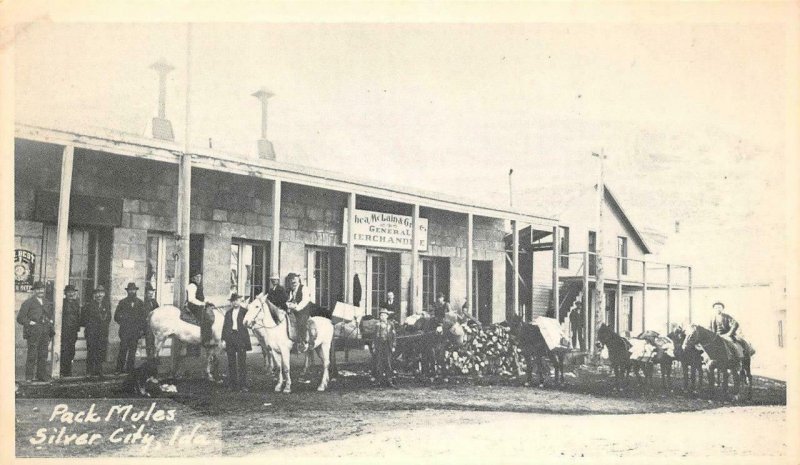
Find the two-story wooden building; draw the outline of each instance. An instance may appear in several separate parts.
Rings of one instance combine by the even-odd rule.
[[[630,219],[607,185],[603,190],[602,224],[600,210],[601,203],[596,185],[583,189],[572,189],[563,192],[551,191],[546,197],[541,192],[522,200],[558,219],[559,226],[554,233],[525,228],[519,232],[519,273],[518,278],[520,310],[528,318],[553,312],[556,306],[565,331],[571,335],[570,314],[583,302],[588,310],[582,313],[583,328],[596,328],[595,315],[623,335],[635,335],[646,329],[652,329],[664,334],[674,320],[670,315],[676,290],[689,292],[688,312],[691,316],[691,266],[659,263],[647,259],[652,252],[644,237]],[[596,291],[601,267],[604,293],[604,308],[596,312],[598,299]],[[594,331],[584,331],[583,346],[588,347],[594,343]],[[509,249],[507,263],[512,263],[513,238],[510,234],[505,240]],[[513,266],[508,266],[506,282],[513,283]],[[659,307],[659,312],[652,312],[653,307]],[[649,309],[654,317],[647,318]]]

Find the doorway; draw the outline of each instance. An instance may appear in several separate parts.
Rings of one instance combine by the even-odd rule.
[[[451,301],[450,290],[450,267],[449,258],[443,257],[426,257],[421,259],[422,263],[422,284],[423,310],[432,314],[437,295],[440,293],[444,293],[446,301]]]
[[[611,290],[605,290],[605,305],[606,323],[613,331],[618,332],[618,329],[616,323],[617,318],[616,311],[616,292]]]
[[[391,291],[395,293],[395,296],[399,296],[400,282],[400,255],[396,253],[367,252],[367,283],[366,313],[377,317],[381,302],[385,302],[387,292]],[[396,314],[392,316],[399,321],[400,314]]]
[[[77,289],[82,302],[88,302],[91,298],[94,288],[100,284],[108,288],[109,282],[111,258],[111,234],[109,228],[95,228],[71,227],[68,231],[67,240],[70,253],[68,283],[73,285]],[[47,225],[44,230],[43,243],[43,256],[41,274],[41,280],[46,284],[46,294],[48,299],[62,298],[61,290],[53,289],[55,282],[56,254],[57,231],[55,225]]]
[[[484,325],[488,325],[492,323],[492,261],[473,261],[473,267],[472,298],[476,311],[477,315],[472,315],[477,317],[480,323]]]

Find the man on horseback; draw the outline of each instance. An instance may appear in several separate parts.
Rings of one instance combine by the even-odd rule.
[[[201,341],[202,345],[208,345],[212,337],[211,330],[211,326],[212,322],[206,316],[206,308],[209,304],[205,300],[202,283],[202,272],[197,270],[191,273],[190,282],[186,289],[187,299],[187,306],[189,311],[195,318],[201,329]]]
[[[311,301],[300,281],[299,275],[295,273],[291,273],[288,277],[290,286],[285,304],[288,311],[288,323],[289,338],[298,343],[300,350],[304,352],[309,343],[306,330],[309,314],[306,310]]]
[[[716,312],[714,319],[712,320],[710,329],[720,336],[726,336],[737,343],[736,334],[739,328],[739,323],[730,315],[723,311],[725,307],[723,303],[719,302],[713,303],[713,308]]]

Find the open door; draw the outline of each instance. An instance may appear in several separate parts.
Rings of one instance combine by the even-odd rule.
[[[472,315],[477,317],[480,323],[484,325],[488,325],[492,323],[492,261],[473,261],[473,280],[472,284],[473,300],[477,315]]]

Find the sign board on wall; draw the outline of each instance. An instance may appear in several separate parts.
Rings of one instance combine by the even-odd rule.
[[[356,209],[354,217],[354,244],[357,245],[408,250],[412,250],[412,217],[394,214],[361,210]],[[419,243],[419,251],[427,251],[427,242],[428,220],[424,218],[419,218],[417,228]],[[348,235],[348,209],[344,209],[343,243],[347,243]]]
[[[36,257],[31,251],[20,249],[15,249],[14,256],[15,290],[18,291],[28,291],[32,288],[33,282]]]

